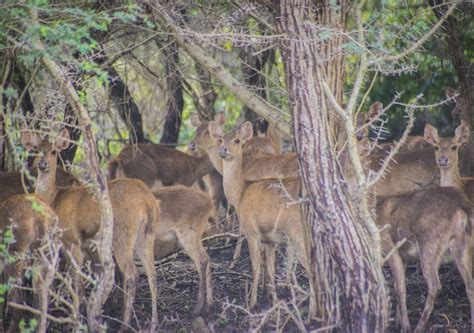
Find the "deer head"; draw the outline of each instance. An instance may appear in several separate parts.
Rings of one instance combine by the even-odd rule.
[[[208,122],[202,122],[199,118],[197,113],[193,113],[190,117],[192,125],[196,128],[196,134],[195,138],[189,145],[189,149],[192,151],[199,149],[205,150],[210,149],[214,146],[214,142],[209,133]],[[220,125],[224,124],[226,120],[224,112],[217,114],[215,118],[215,122]]]
[[[228,134],[224,134],[223,127],[214,121],[209,123],[209,131],[210,137],[216,141],[219,145],[218,151],[220,156],[225,160],[230,161],[234,159],[238,156],[242,156],[242,147],[248,140],[252,138],[253,134],[253,127],[251,122],[247,121],[237,130]]]
[[[458,151],[460,146],[468,140],[470,132],[469,128],[464,122],[455,129],[455,136],[452,138],[440,138],[437,129],[430,125],[426,125],[424,132],[424,140],[434,146],[435,152],[436,162],[440,168],[445,169],[451,168],[453,167],[458,168]]]
[[[48,136],[42,138],[38,133],[29,130],[21,132],[20,140],[25,149],[34,153],[38,156],[34,164],[35,164],[39,172],[48,173],[51,166],[56,166],[57,160],[57,156],[59,152],[68,148],[70,143],[69,140],[69,132],[65,127],[54,140]]]

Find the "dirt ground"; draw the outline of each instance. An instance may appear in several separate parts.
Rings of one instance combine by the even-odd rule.
[[[215,302],[213,310],[209,315],[193,319],[191,314],[197,298],[198,278],[194,267],[188,258],[182,254],[158,266],[159,309],[160,331],[173,332],[228,332],[273,331],[294,332],[302,329],[308,305],[306,298],[307,281],[301,267],[296,268],[295,276],[301,286],[290,288],[284,281],[284,255],[279,253],[277,272],[279,286],[277,291],[281,304],[272,308],[260,288],[258,313],[249,314],[245,308],[246,296],[250,288],[250,261],[245,244],[242,256],[233,270],[228,268],[233,252],[235,240],[226,245],[224,239],[207,244],[209,254],[213,260],[212,275]],[[443,288],[438,297],[427,328],[428,332],[470,332],[470,310],[463,283],[454,265],[442,266],[440,273]],[[423,309],[426,286],[418,266],[414,265],[407,268],[407,290],[409,315],[413,329]],[[133,325],[136,330],[144,329],[150,318],[150,300],[145,276],[141,276],[140,285],[135,304]],[[106,308],[106,316],[120,318],[121,297],[112,297]],[[394,312],[392,308],[389,332],[398,332],[394,319]],[[118,321],[110,319],[108,323],[112,332],[118,327]],[[385,273],[393,295],[391,277],[387,268]],[[306,330],[318,329],[317,324],[305,325]],[[300,303],[301,314],[293,309]]]

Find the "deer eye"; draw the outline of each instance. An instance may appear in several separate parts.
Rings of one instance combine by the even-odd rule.
[[[224,141],[220,138],[217,140],[219,144],[220,144]]]
[[[240,140],[239,139],[235,139],[234,142],[234,143],[239,144],[240,142]]]
[[[56,149],[55,151],[54,149],[51,153],[52,155],[56,155],[57,153]]]
[[[438,146],[434,146],[435,151],[438,151],[439,149],[439,147]]]
[[[454,151],[457,149],[457,145],[453,145],[452,147],[451,145],[451,150]]]

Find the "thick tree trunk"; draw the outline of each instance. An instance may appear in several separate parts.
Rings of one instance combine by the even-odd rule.
[[[182,113],[184,105],[182,77],[178,68],[179,58],[177,43],[173,43],[166,48],[165,57],[165,64],[167,79],[167,89],[169,94],[167,104],[167,113],[163,129],[163,134],[159,143],[166,144],[176,144],[178,140],[182,117]]]
[[[335,330],[345,332],[383,332],[387,323],[387,298],[381,266],[380,240],[371,238],[365,225],[370,224],[375,229],[374,221],[361,221],[358,211],[354,206],[342,181],[343,177],[334,156],[334,142],[330,137],[329,114],[329,105],[322,83],[325,79],[338,100],[342,100],[342,87],[343,67],[339,58],[333,58],[332,53],[340,49],[342,39],[338,39],[325,46],[318,44],[316,30],[308,23],[318,16],[320,25],[329,22],[339,25],[339,30],[345,27],[345,2],[340,3],[341,9],[336,12],[329,2],[321,2],[316,13],[311,13],[311,1],[275,0],[278,32],[286,36],[281,41],[282,54],[294,124],[294,133],[302,177],[310,204],[307,214],[312,232],[313,244],[312,257],[318,295],[319,315],[322,320],[321,325],[334,325]]]

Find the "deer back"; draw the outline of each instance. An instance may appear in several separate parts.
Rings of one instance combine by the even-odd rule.
[[[454,188],[448,187],[435,188],[405,193],[398,195],[377,197],[376,214],[377,212],[377,223],[381,226],[390,225],[388,231],[392,239],[396,242],[406,237],[407,241],[400,249],[400,253],[406,257],[413,256],[426,245],[433,242],[440,242],[444,236],[445,242],[449,242],[451,238],[456,231],[455,229],[461,229],[465,231],[471,232],[471,226],[468,224],[457,225],[458,221],[452,221],[457,212],[464,211],[472,220],[473,214],[473,206],[462,192]],[[435,255],[443,255],[443,253],[439,253]]]
[[[388,195],[439,186],[439,174],[434,156],[434,150],[430,148],[418,150],[403,152],[396,154],[394,160],[390,162],[389,167],[383,179],[375,184],[375,193],[378,195]],[[366,170],[378,171],[381,166],[381,161],[387,156],[383,155],[372,155],[363,157],[363,163]]]
[[[212,170],[212,164],[206,156],[202,157],[192,157],[178,150],[154,144],[139,144],[137,145],[128,145],[124,147],[115,160],[110,163],[109,170],[111,178],[118,178],[123,177],[140,179],[150,188],[180,184],[187,186],[192,186],[198,176],[200,177]]]

